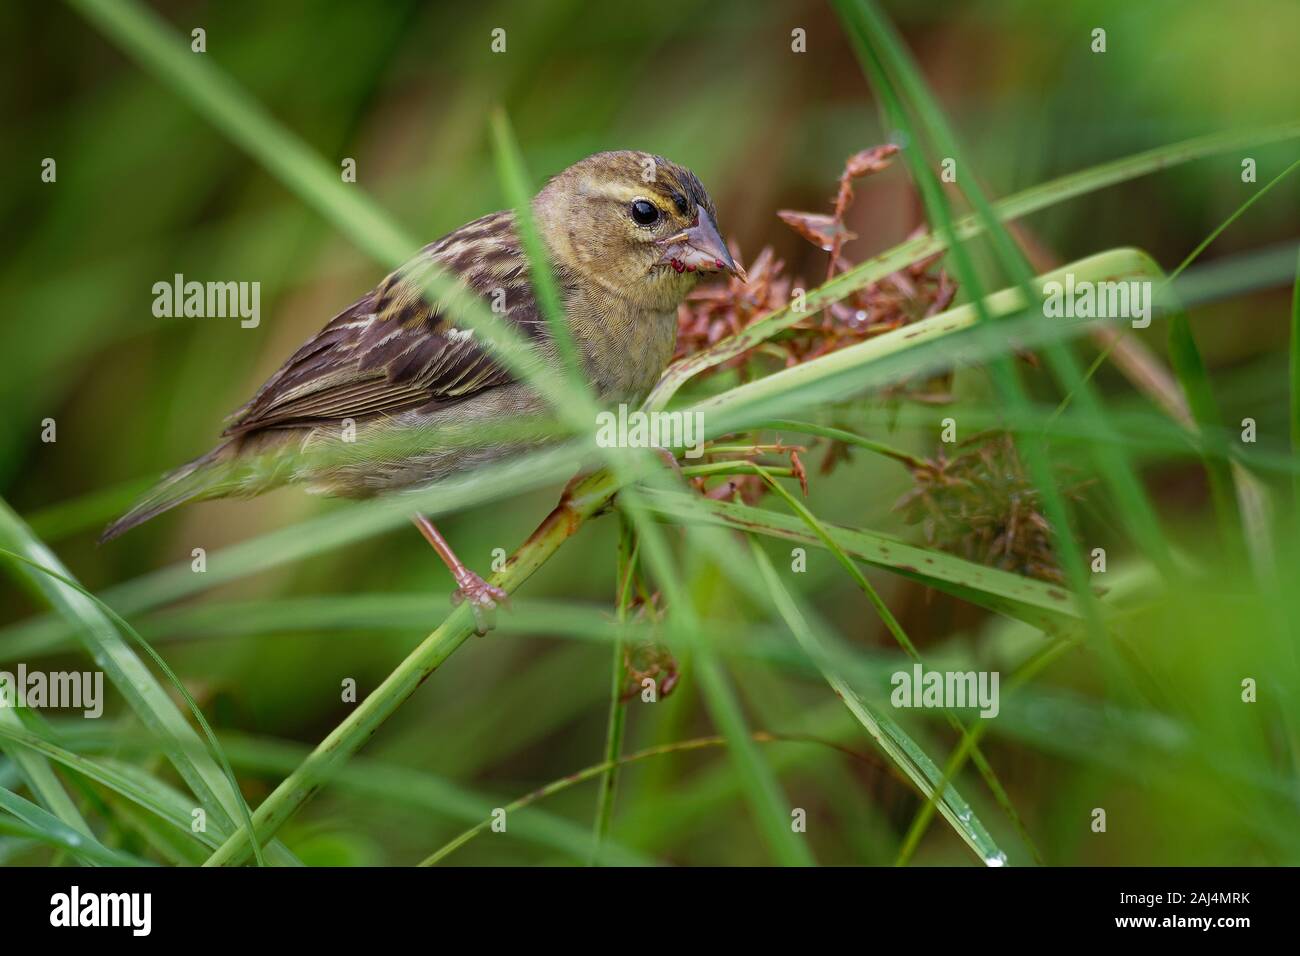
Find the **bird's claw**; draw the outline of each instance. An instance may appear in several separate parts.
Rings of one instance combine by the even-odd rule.
[[[509,595],[505,590],[490,584],[472,571],[467,571],[457,580],[458,586],[451,596],[452,606],[458,606],[463,602],[468,601],[475,620],[477,634],[482,636],[495,627],[495,611],[498,605],[510,609]]]

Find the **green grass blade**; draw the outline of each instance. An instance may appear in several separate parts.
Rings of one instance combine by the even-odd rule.
[[[895,865],[905,865],[909,862],[925,832],[937,804],[938,795],[956,776],[966,759],[978,754],[978,743],[992,726],[990,721],[977,721],[973,729],[964,734],[945,767],[941,783],[934,788],[915,817],[900,847]],[[1022,684],[1076,645],[1072,642],[1063,640],[1053,643],[1038,651],[1013,674],[1005,689],[1009,691]],[[1035,852],[1037,861],[1041,866],[1042,858]]]
[[[589,389],[580,375],[580,359],[575,341],[562,305],[560,293],[545,245],[536,226],[532,208],[533,191],[523,158],[505,110],[498,108],[492,116],[492,130],[499,177],[516,217],[516,226],[529,263],[532,286],[564,366],[570,387],[575,394],[585,394]]]
[[[386,807],[412,810],[423,816],[467,823],[490,819],[492,808],[507,806],[504,800],[495,795],[473,791],[434,774],[371,758],[357,758],[342,766],[329,783],[342,794],[379,802]],[[93,771],[108,773],[117,787],[131,787],[136,805],[156,806],[163,820],[187,821],[192,802],[137,766],[106,758],[95,759]],[[258,774],[279,774],[293,772],[310,750],[293,741],[229,734],[225,746],[233,766]],[[537,810],[525,820],[510,819],[507,831],[513,838],[581,860],[590,846],[590,831],[559,816]],[[142,735],[124,736],[78,726],[69,733],[69,744],[89,752],[107,751],[147,754],[156,752],[156,742]],[[622,866],[654,866],[654,859],[611,841],[602,850],[601,863]],[[229,832],[202,835],[209,852],[229,836]],[[197,862],[207,858],[206,851]]]
[[[1077,605],[1064,590],[1053,585],[975,563],[941,552],[919,548],[882,533],[822,523],[822,528],[847,555],[969,601],[1050,632],[1067,629],[1081,621]],[[646,490],[647,505],[656,512],[679,521],[723,525],[817,547],[824,545],[800,518],[737,503],[714,501],[686,494]]]
[[[769,850],[783,866],[812,866],[815,861],[806,843],[791,827],[790,806],[772,769],[758,752],[739,700],[712,641],[695,645],[695,672],[710,716],[728,742],[728,755],[738,775],[744,782],[744,791],[755,818],[755,823]],[[700,634],[699,620],[690,595],[682,583],[661,531],[649,518],[643,488],[623,488],[618,501],[635,523],[644,560],[662,589],[668,610],[668,618],[680,633]],[[668,485],[667,477],[660,473],[649,476],[653,484]]]
[[[606,760],[551,782],[519,798],[506,806],[507,813],[511,813],[591,779],[606,776],[611,770],[652,758],[723,746],[728,742],[722,736],[713,736],[660,745]],[[492,822],[488,819],[463,832],[419,863],[423,867],[437,865],[462,846],[487,830]],[[798,739],[758,732],[753,735],[754,742],[765,743]]]
[[[890,718],[863,700],[854,689],[825,663],[827,656],[807,619],[792,597],[762,549],[754,543],[752,549],[766,586],[795,637],[811,658],[821,666],[828,683],[850,711],[893,762],[908,776],[926,797],[942,785],[942,796],[937,803],[940,812],[958,834],[987,866],[1005,866],[1006,857],[970,807],[951,784],[941,785],[943,774],[925,752]]]
[[[99,611],[108,617],[120,631],[132,637],[161,670],[184,700],[203,731],[210,749],[210,755],[217,759],[232,791],[236,796],[236,804],[248,833],[252,834],[251,815],[239,789],[238,782],[216,736],[199,706],[180,679],[166,662],[138,632],[124,619],[93,594],[65,576],[20,555],[0,549],[0,554],[29,566],[77,592],[95,604]],[[265,865],[260,845],[255,845],[254,849],[258,865]]]
[[[1173,371],[1184,393],[1194,421],[1202,431],[1222,430],[1224,424],[1210,381],[1208,372],[1194,338],[1186,314],[1181,311],[1171,316],[1168,335],[1169,354]],[[1219,525],[1222,546],[1240,556],[1243,544],[1240,531],[1240,517],[1234,496],[1232,471],[1227,460],[1219,456],[1203,454],[1215,512]]]
[[[22,823],[17,827],[0,817],[0,830],[23,835],[69,853],[91,865],[118,866],[135,866],[150,865],[147,861],[106,847],[91,835],[80,832],[35,804],[0,786],[0,807]]]
[[[944,116],[896,32],[871,0],[837,0],[836,8],[854,36],[864,64],[882,96],[886,111],[895,127],[910,131],[914,147],[903,151],[932,218],[944,234],[955,235],[947,199],[928,160],[921,153],[922,138],[910,122],[898,88],[921,119],[922,130],[933,141],[940,156],[951,157],[962,171],[960,186],[988,231],[1001,265],[1021,289],[1028,304],[1039,298],[1025,257],[994,212],[971,165],[967,163]],[[1109,442],[1090,445],[1102,477],[1109,483],[1115,505],[1136,543],[1167,575],[1172,574],[1171,558],[1154,511],[1126,453]],[[1088,574],[1072,532],[1064,502],[1049,467],[1044,443],[1035,436],[1021,442],[1027,466],[1043,497],[1043,509],[1052,527],[1059,559],[1075,593],[1088,595]],[[1073,353],[1061,343],[1048,341],[1044,349],[1048,362],[1064,389],[1075,389],[1082,412],[1105,430],[1106,418]],[[989,364],[1002,397],[1016,411],[1025,409],[1027,398],[1009,358],[1002,355]],[[981,281],[962,242],[951,244],[952,264],[962,287],[979,302]],[[1101,646],[1102,629],[1085,596],[1092,633]]]
[[[33,794],[43,803],[45,808],[70,829],[85,836],[91,836],[91,829],[44,756],[19,748],[4,747],[0,748],[14,763]],[[0,726],[12,729],[23,729],[24,725],[16,708],[0,705]]]
[[[767,470],[755,465],[768,484],[805,523],[832,554],[866,596],[887,629],[907,655],[915,662],[923,663],[923,658],[891,610],[876,589],[844,550],[840,548],[834,537],[822,522],[797,498],[772,478]],[[1041,854],[992,766],[979,748],[971,733],[955,714],[945,708],[945,716],[950,726],[962,739],[990,791],[1038,862],[1042,862]]]
[[[164,742],[166,756],[199,800],[210,817],[228,825],[239,816],[243,798],[218,764],[209,757],[200,756],[203,745],[145,665],[128,646],[101,605],[79,586],[51,550],[33,536],[7,504],[0,500],[0,544],[22,559],[20,570],[33,566],[52,572],[63,580],[56,580],[47,573],[24,571],[56,609],[79,624],[78,635],[88,653],[126,700],[137,718]],[[276,856],[282,859],[289,855],[280,847]]]
[[[625,649],[627,645],[626,627],[630,605],[635,594],[634,584],[639,554],[638,542],[625,516],[620,513],[620,523],[616,588],[616,614],[618,633],[613,645],[610,684],[610,698],[606,732],[605,761],[608,766],[600,780],[593,834],[593,852],[591,862],[596,859],[612,825],[618,771],[626,728],[627,707],[622,695],[626,678]]]
[[[145,775],[142,782],[141,772],[136,767],[127,773],[118,764],[90,759],[51,742],[29,731],[0,726],[0,738],[28,748],[109,789],[166,821],[183,833],[191,833],[191,805],[184,802],[159,800],[156,791],[160,783]],[[230,833],[228,826],[209,817],[209,827],[218,837]],[[194,840],[215,845],[216,841],[209,833],[192,833]]]
[[[417,246],[357,190],[343,183],[336,169],[323,162],[300,138],[290,133],[206,57],[193,55],[187,42],[146,6],[127,0],[68,0],[69,4],[149,70],[168,88],[183,96],[199,112],[292,189],[304,195],[310,203],[340,228],[352,234],[374,258],[396,266]]]

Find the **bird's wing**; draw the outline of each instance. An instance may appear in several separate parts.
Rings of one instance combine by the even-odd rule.
[[[457,329],[444,312],[427,304],[420,278],[420,269],[434,262],[486,299],[529,340],[547,336],[528,277],[528,262],[517,239],[512,213],[501,211],[475,221],[433,243],[334,319],[296,352],[228,422],[224,435],[236,436],[263,429],[312,425],[382,415],[459,400],[482,390],[514,381],[512,375],[479,344],[470,330]]]

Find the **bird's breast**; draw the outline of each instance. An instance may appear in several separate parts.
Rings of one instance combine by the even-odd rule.
[[[577,302],[569,313],[575,336],[582,349],[588,377],[599,398],[608,403],[639,402],[657,381],[671,359],[675,347],[677,328],[677,309],[642,309],[629,301],[607,301],[593,306]]]

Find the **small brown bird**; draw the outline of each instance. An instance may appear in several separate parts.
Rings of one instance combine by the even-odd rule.
[[[434,262],[505,315],[550,364],[561,361],[532,289],[528,261],[517,236],[513,211],[483,216],[431,244],[333,319],[286,362],[228,422],[219,446],[169,474],[100,536],[104,542],[185,501],[258,494],[288,483],[302,483],[309,492],[358,498],[416,488],[544,442],[544,434],[486,437],[489,426],[545,416],[548,404],[479,345],[472,330],[457,329],[445,313],[425,302],[420,270]],[[629,150],[594,154],[554,176],[534,198],[531,208],[553,267],[584,377],[601,403],[639,402],[658,379],[674,351],[678,306],[703,272],[728,271],[744,278],[718,233],[715,207],[695,174],[658,156]],[[428,517],[417,513],[412,519],[450,570],[458,586],[453,601],[470,600],[481,632],[491,610],[508,596],[462,564]],[[377,448],[396,435],[407,439],[399,455]],[[306,455],[324,446],[338,453],[332,456]]]

